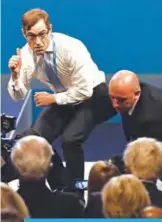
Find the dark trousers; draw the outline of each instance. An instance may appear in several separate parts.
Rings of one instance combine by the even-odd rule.
[[[80,104],[76,105],[60,105],[54,104],[44,109],[35,123],[32,128],[32,130],[41,136],[45,138],[51,143],[60,135],[63,152],[64,158],[66,162],[67,175],[69,187],[75,179],[84,179],[84,155],[82,145],[86,140],[93,129],[96,125],[106,120],[116,114],[116,112],[113,108],[109,99],[107,87],[105,83],[101,83],[101,84],[94,88],[92,97]]]

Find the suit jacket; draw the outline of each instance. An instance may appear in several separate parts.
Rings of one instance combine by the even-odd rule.
[[[87,218],[104,218],[102,207],[103,205],[102,206],[101,193],[99,192],[92,192],[89,197],[87,205],[85,209],[85,212],[84,217]]]
[[[83,203],[77,195],[73,193],[62,192],[58,191],[53,192],[48,189],[45,184],[45,180],[39,181],[26,181],[20,180],[20,186],[18,192],[24,200],[29,210],[31,217],[36,218],[78,218],[83,217],[84,209],[84,205]]]
[[[162,191],[158,190],[156,184],[157,183],[147,181],[143,181],[143,183],[145,187],[149,193],[150,198],[152,203],[152,205],[162,208]]]
[[[122,115],[122,119],[123,127],[125,134],[126,138],[128,141],[138,139],[136,138],[143,137],[150,137],[155,138],[161,141],[162,141],[162,90],[160,89],[145,83],[141,83],[141,95],[138,102],[137,103],[133,112],[132,115],[124,114]]]

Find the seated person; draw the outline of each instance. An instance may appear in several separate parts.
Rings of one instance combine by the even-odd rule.
[[[150,205],[151,203],[149,195],[143,184],[136,176],[127,174],[128,175],[122,175],[115,177],[112,178],[107,182],[102,191],[103,211],[106,218],[136,218],[140,216],[140,213],[143,208]]]
[[[24,218],[20,217],[17,213],[17,212],[12,209],[4,208],[6,209],[2,209],[1,212],[1,216],[0,214],[1,218],[1,222],[24,222]]]
[[[51,160],[54,153],[51,146],[46,139],[36,136],[28,136],[19,140],[16,144],[12,150],[11,155],[11,159],[14,166],[17,170],[20,175],[20,186],[18,192],[24,199],[30,211],[31,217],[36,218],[77,218],[83,216],[84,207],[82,202],[77,194],[57,191],[51,192],[53,191],[49,190],[45,184],[45,180],[51,167],[56,167],[52,164]]]
[[[6,184],[1,182],[1,212],[4,209],[12,210],[17,213],[16,214],[22,218],[29,218],[29,212],[27,207],[24,201],[18,193],[16,192]]]
[[[141,218],[162,218],[162,208],[160,208],[153,206],[148,206],[150,207],[146,207],[142,210],[141,214]]]
[[[88,218],[103,218],[104,216],[102,210],[102,206],[101,195],[100,193],[103,187],[110,178],[112,177],[120,174],[118,168],[112,163],[108,161],[97,161],[92,167],[89,174],[88,183],[88,202],[85,211],[85,217]]]
[[[156,182],[158,178],[162,178],[162,142],[160,142],[154,139],[150,138],[141,138],[129,143],[126,148],[124,152],[124,157],[123,157],[125,165],[128,170],[128,172],[133,174],[137,176],[138,178],[142,180],[145,186],[148,191],[153,205],[160,207],[162,207],[162,191],[158,190],[156,184]]]

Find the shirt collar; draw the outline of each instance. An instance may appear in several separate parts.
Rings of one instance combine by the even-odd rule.
[[[50,43],[48,47],[45,52],[53,52],[53,42],[51,38],[50,39]]]
[[[132,107],[128,112],[128,114],[130,117],[133,113],[137,103],[140,97],[139,97]]]

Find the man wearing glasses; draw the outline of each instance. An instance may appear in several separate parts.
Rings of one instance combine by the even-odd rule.
[[[59,136],[61,136],[61,141],[64,157],[66,164],[68,179],[68,184],[69,188],[73,184],[74,180],[83,179],[84,175],[84,155],[82,145],[96,125],[106,120],[117,113],[113,108],[109,99],[105,79],[105,74],[99,70],[97,66],[93,61],[87,49],[81,41],[66,35],[59,33],[52,33],[52,25],[50,24],[48,15],[45,11],[38,9],[34,9],[25,13],[22,18],[22,31],[27,43],[21,50],[17,48],[17,55],[12,56],[9,61],[9,67],[11,71],[11,77],[8,86],[9,93],[14,100],[19,100],[24,98],[30,86],[31,79],[34,78],[38,79],[49,87],[54,93],[42,92],[38,92],[34,95],[35,105],[38,107],[42,106],[46,107],[32,127],[30,134],[33,133],[46,138],[50,143]]]
[[[114,74],[110,81],[108,86],[109,94],[112,104],[114,108],[117,112],[121,113],[124,132],[126,137],[128,141],[137,139],[139,137],[150,137],[155,138],[162,141],[162,90],[148,84],[144,83],[140,83],[138,78],[136,74],[130,71],[126,70],[121,70]]]

